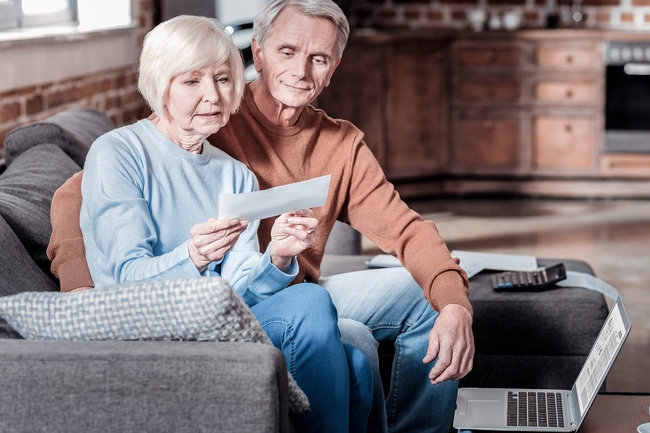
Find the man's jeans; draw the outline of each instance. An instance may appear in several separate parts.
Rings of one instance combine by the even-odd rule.
[[[337,312],[331,301],[329,294],[321,287],[313,284],[306,283],[291,286],[255,305],[251,309],[274,345],[284,353],[288,370],[309,399],[310,410],[300,415],[308,432],[346,432],[361,433],[365,431],[373,397],[372,373],[369,361],[361,350],[356,347],[342,343],[337,321]]]
[[[404,268],[386,268],[347,273],[322,278],[319,282],[330,294],[339,315],[339,324],[343,342],[357,346],[366,353],[373,370],[373,405],[367,431],[375,432],[416,432],[432,432],[447,433],[451,426],[459,382],[447,381],[434,387],[427,376],[434,365],[422,363],[428,344],[428,336],[438,315],[429,305],[421,289]],[[377,341],[395,341],[395,350],[390,389],[385,405],[378,366]],[[368,327],[374,339],[370,338]]]

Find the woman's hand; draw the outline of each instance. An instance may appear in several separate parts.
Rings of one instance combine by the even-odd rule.
[[[285,270],[289,265],[293,257],[298,254],[314,245],[318,226],[318,221],[315,217],[311,209],[305,209],[280,215],[276,220],[271,231],[271,244],[270,253],[271,261],[278,269]]]
[[[190,229],[191,239],[188,246],[190,258],[200,272],[203,272],[211,262],[221,260],[228,251],[232,248],[248,225],[248,221],[242,221],[235,219],[222,219],[212,218],[205,222],[197,224]]]

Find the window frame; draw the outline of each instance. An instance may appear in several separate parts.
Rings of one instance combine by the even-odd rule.
[[[57,24],[74,24],[77,20],[77,0],[67,0],[68,6],[68,10],[39,14],[24,14],[22,10],[22,0],[14,0],[4,1],[0,0],[0,30],[28,28]]]

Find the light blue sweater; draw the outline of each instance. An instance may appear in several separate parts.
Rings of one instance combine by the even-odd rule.
[[[116,129],[98,138],[91,147],[85,163],[82,184],[83,197],[80,223],[83,234],[89,268],[96,286],[180,277],[199,277],[199,273],[189,256],[188,246],[191,226],[217,216],[219,195],[223,193],[240,193],[257,190],[257,182],[252,172],[244,165],[205,141],[201,155],[184,150],[165,137],[150,120],[141,120],[135,124]],[[250,307],[286,287],[297,274],[298,266],[295,258],[285,273],[271,264],[268,251],[262,255],[259,251],[257,232],[259,221],[251,222],[234,246],[219,263],[214,262],[200,275],[207,276],[223,276]]]

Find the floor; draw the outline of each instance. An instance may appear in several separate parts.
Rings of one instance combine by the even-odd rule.
[[[557,258],[578,259],[588,262],[599,277],[618,289],[623,299],[632,323],[632,330],[607,380],[607,391],[636,392],[650,392],[650,201],[613,200],[609,201],[576,200],[498,199],[439,199],[409,202],[410,206],[428,219],[434,220],[449,249],[534,255],[540,258]],[[369,240],[363,239],[364,252],[372,253],[376,248]]]

